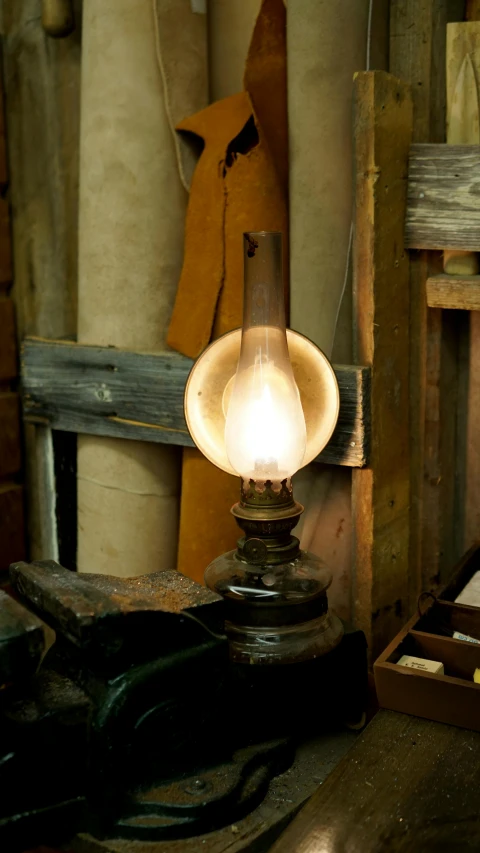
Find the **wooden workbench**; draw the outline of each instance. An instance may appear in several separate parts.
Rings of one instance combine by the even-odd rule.
[[[434,853],[463,853],[480,850],[480,815],[478,801],[480,778],[480,733],[473,732],[389,711],[381,710],[351,749],[273,846],[270,853]]]

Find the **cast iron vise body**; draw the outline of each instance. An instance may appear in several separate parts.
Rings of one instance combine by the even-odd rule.
[[[175,571],[160,572],[129,579],[71,573],[52,561],[14,564],[10,573],[14,589],[29,608],[0,591],[0,821],[0,848],[13,852],[38,843],[58,843],[84,830],[99,838],[120,837],[148,841],[203,833],[239,819],[261,801],[273,776],[286,770],[293,759],[296,739],[326,715],[358,720],[365,706],[366,663],[364,638],[358,631],[346,635],[340,647],[324,659],[291,667],[248,667],[229,664],[222,598]],[[54,629],[57,638],[44,657],[45,631],[35,613]]]

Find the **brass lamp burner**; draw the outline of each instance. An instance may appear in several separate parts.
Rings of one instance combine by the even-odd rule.
[[[255,565],[277,565],[294,559],[299,554],[299,540],[290,533],[297,523],[305,507],[294,500],[291,479],[285,479],[278,484],[270,480],[262,482],[251,479],[247,482],[242,479],[240,501],[233,506],[231,511],[240,527],[246,535],[239,540],[237,551],[239,558]]]

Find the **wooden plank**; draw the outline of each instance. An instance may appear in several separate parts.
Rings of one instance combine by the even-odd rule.
[[[476,20],[480,20],[480,0],[467,0],[466,9],[466,19],[471,21]]]
[[[457,360],[458,331],[454,324],[445,323],[443,312],[439,309],[429,309],[425,369],[424,459],[423,464],[422,510],[423,514],[420,547],[421,589],[434,589],[445,580],[458,556],[455,534],[456,522],[455,513],[456,447],[458,377]],[[433,271],[433,261],[441,270],[441,257],[439,255],[430,260],[429,269]]]
[[[411,147],[409,162],[407,208],[405,226],[405,247],[413,249],[444,249],[453,248],[475,251],[480,250],[480,205],[478,199],[480,192],[480,145],[452,145],[416,144]]]
[[[0,86],[0,188],[4,191],[8,182],[7,154],[6,153],[6,138],[5,117],[4,88],[3,83]]]
[[[77,324],[77,270],[81,28],[82,0],[73,0],[76,29],[68,38],[53,39],[46,34],[41,24],[42,0],[3,0],[2,5],[2,52],[5,95],[5,119],[10,176],[8,196],[11,204],[12,248],[15,276],[12,294],[16,307],[19,339],[31,334],[61,337],[75,334]],[[43,462],[37,467],[36,429],[26,424],[24,434],[29,551],[32,559],[44,557],[43,524],[39,514],[39,483],[42,478]]]
[[[23,508],[23,486],[9,482],[0,484],[0,571],[8,569],[11,563],[25,558],[25,546]]]
[[[0,392],[0,478],[6,477],[14,474],[20,471],[22,463],[21,452],[20,419],[20,399],[18,394],[11,392]]]
[[[466,10],[468,22],[452,24],[447,28],[447,101],[448,109],[447,142],[477,144],[480,140],[480,100],[477,80],[480,69],[479,49],[480,45],[480,27],[478,11],[471,3]],[[467,549],[480,534],[480,514],[479,510],[480,490],[479,482],[480,466],[480,455],[478,426],[480,415],[480,383],[478,377],[480,366],[480,293],[477,292],[477,300],[469,301],[468,306],[472,310],[468,317],[469,327],[466,337],[467,363],[467,375],[465,405],[465,415],[459,423],[459,448],[463,457],[463,476],[457,480],[465,491],[460,493],[457,503],[461,510],[458,526],[463,547]],[[445,270],[479,273],[479,254],[459,252],[445,253]],[[480,281],[480,276],[470,275],[463,289],[466,297],[473,297]]]
[[[185,423],[183,408],[184,386],[193,362],[175,353],[140,353],[109,347],[104,348],[67,342],[27,339],[23,344],[22,367],[22,380],[24,399],[24,416],[27,422],[42,424],[53,429],[187,446],[193,445]],[[348,366],[337,366],[335,370],[339,384],[341,400],[341,418],[330,443],[319,459],[336,464],[358,466],[366,464],[369,432],[366,419],[368,408],[368,369]]]
[[[446,26],[447,20],[459,20],[463,18],[463,0],[452,3],[452,0],[391,0],[390,27],[390,71],[398,77],[411,84],[414,109],[413,142],[443,142],[445,138],[445,60]]]
[[[40,525],[40,541],[43,558],[59,561],[59,553],[56,506],[57,496],[53,447],[52,430],[46,426],[37,426],[36,431],[36,438],[35,445],[37,476],[37,491],[35,496]]]
[[[476,49],[480,46],[480,25],[463,21],[459,23],[450,23],[447,28],[446,65],[447,126],[447,143],[453,145],[480,144],[480,129],[479,100],[475,64]],[[444,271],[449,274],[460,275],[474,275],[480,272],[478,254],[454,249],[444,251]]]
[[[390,711],[380,711],[342,761],[306,805],[271,849],[269,853],[331,853],[384,851],[390,853],[426,853],[430,851],[444,851],[450,853],[480,849],[480,825],[477,819],[477,790],[480,783],[480,765],[471,759],[480,750],[480,734]]]
[[[2,9],[2,35],[8,155],[9,159],[15,280],[12,295],[16,302],[19,338],[29,334],[59,336],[76,333],[77,230],[78,212],[78,161],[81,31],[80,25],[66,38],[55,40],[47,36],[41,24],[41,0],[27,0],[19,4],[14,0],[5,0]],[[81,5],[75,0],[75,19],[81,22]]]
[[[480,310],[480,275],[474,276],[454,276],[443,274],[427,278],[427,304],[431,307],[462,310],[476,311]]]
[[[465,358],[459,352],[464,343],[464,317],[457,312],[440,312],[427,309],[426,278],[442,271],[440,260],[431,251],[410,251],[410,359],[411,539],[410,554],[411,598],[412,602],[432,576],[441,577],[462,553],[463,541],[458,532],[461,525],[457,512],[464,502],[460,489],[463,477],[463,453],[458,455],[457,424],[462,424],[466,416],[464,386]],[[447,22],[464,19],[464,0],[391,0],[390,71],[411,84],[414,108],[413,139],[414,143],[443,143],[445,139],[446,88],[445,59]],[[456,372],[462,388],[460,396],[452,395],[452,375]],[[457,491],[461,499],[456,501],[455,512],[451,513],[452,497]],[[451,395],[447,405],[442,401],[447,391]],[[439,434],[438,422],[444,426]],[[428,565],[423,564],[427,553]]]
[[[7,199],[0,198],[0,291],[5,290],[11,285],[13,276],[12,267],[11,236],[9,208]],[[1,154],[2,144],[0,135],[0,182],[1,180]]]
[[[470,315],[470,322],[468,346],[468,360],[467,417],[465,423],[465,451],[466,455],[465,476],[464,513],[464,547],[469,548],[474,541],[478,540],[480,533],[480,506],[479,502],[480,492],[479,480],[480,468],[480,433],[478,417],[480,410],[480,373],[478,367],[480,363],[480,311],[473,311]]]
[[[17,358],[16,345],[15,322],[14,304],[12,300],[0,297],[0,382],[6,382],[16,377],[17,373]]]
[[[369,468],[353,471],[354,543],[354,617],[356,624],[364,629],[373,657],[401,627],[409,610],[409,410],[408,387],[409,353],[409,258],[403,247],[403,215],[406,199],[406,172],[412,125],[412,103],[409,86],[384,72],[363,72],[356,75],[354,83],[356,192],[354,258],[353,267],[358,360],[372,366],[371,387],[371,421],[372,433]]]

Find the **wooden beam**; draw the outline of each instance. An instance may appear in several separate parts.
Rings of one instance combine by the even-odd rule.
[[[476,251],[480,250],[480,207],[478,199],[480,188],[480,145],[468,145],[414,144],[411,148],[409,161],[408,196],[405,229],[405,246],[411,249],[446,249],[453,248]]]
[[[25,559],[25,552],[24,520],[23,509],[23,486],[9,482],[0,483],[0,571],[7,570],[12,562]]]
[[[7,382],[15,378],[17,374],[17,360],[14,305],[12,300],[0,297],[0,382]]]
[[[464,316],[458,312],[446,312],[427,308],[426,285],[428,277],[443,272],[440,254],[422,250],[410,252],[410,407],[411,491],[410,568],[412,605],[420,592],[447,575],[464,549],[457,512],[462,503],[455,499],[456,489],[462,478],[462,471],[458,468],[457,425],[466,419],[465,394],[457,395],[458,380],[462,373],[465,358],[459,357],[459,346],[463,341]],[[414,108],[413,143],[445,143],[446,79],[445,59],[447,22],[464,19],[464,0],[391,0],[390,71],[411,85]]]
[[[9,206],[6,199],[0,197],[0,291],[5,290],[11,285],[13,273],[12,268],[11,235],[10,226]],[[1,164],[2,140],[4,142],[0,134],[0,186],[1,184]]]
[[[20,419],[20,403],[18,394],[11,392],[0,392],[0,478],[10,476],[20,471],[22,463],[21,454]]]
[[[428,277],[427,282],[427,304],[431,307],[446,309],[451,309],[475,311],[480,311],[480,275],[474,276],[453,276],[444,274]]]
[[[15,302],[18,338],[22,339],[27,335],[58,337],[75,334],[77,326],[77,277],[80,86],[82,0],[73,0],[76,29],[67,38],[53,39],[45,33],[41,21],[43,0],[3,0],[2,5],[2,53],[5,96],[5,118],[9,173],[8,198],[11,204],[12,248],[15,280],[10,294]],[[40,491],[48,461],[40,458],[40,448],[48,445],[42,438],[37,442],[38,430],[26,423],[23,433],[24,444],[29,552],[31,559],[43,559],[50,541],[45,538],[44,518],[41,510]],[[0,183],[5,176],[2,169],[0,136]]]
[[[185,423],[183,408],[184,386],[193,362],[175,353],[140,353],[109,347],[84,346],[74,343],[30,338],[24,342],[22,360],[22,382],[25,420],[30,423],[41,424],[53,429],[187,446],[193,445]],[[367,420],[369,389],[369,369],[338,365],[335,369],[340,388],[341,402],[339,422],[330,443],[318,460],[349,466],[364,466],[367,461],[369,430]]]
[[[412,102],[409,86],[384,72],[361,72],[354,79],[354,111],[356,194],[354,256],[354,290],[358,361],[372,365],[371,390],[371,415],[372,435],[369,468],[353,471],[354,543],[354,620],[365,631],[373,658],[400,628],[409,612],[409,404],[408,381],[409,359],[409,261],[403,246],[403,213],[405,209],[407,163],[412,127]]]

